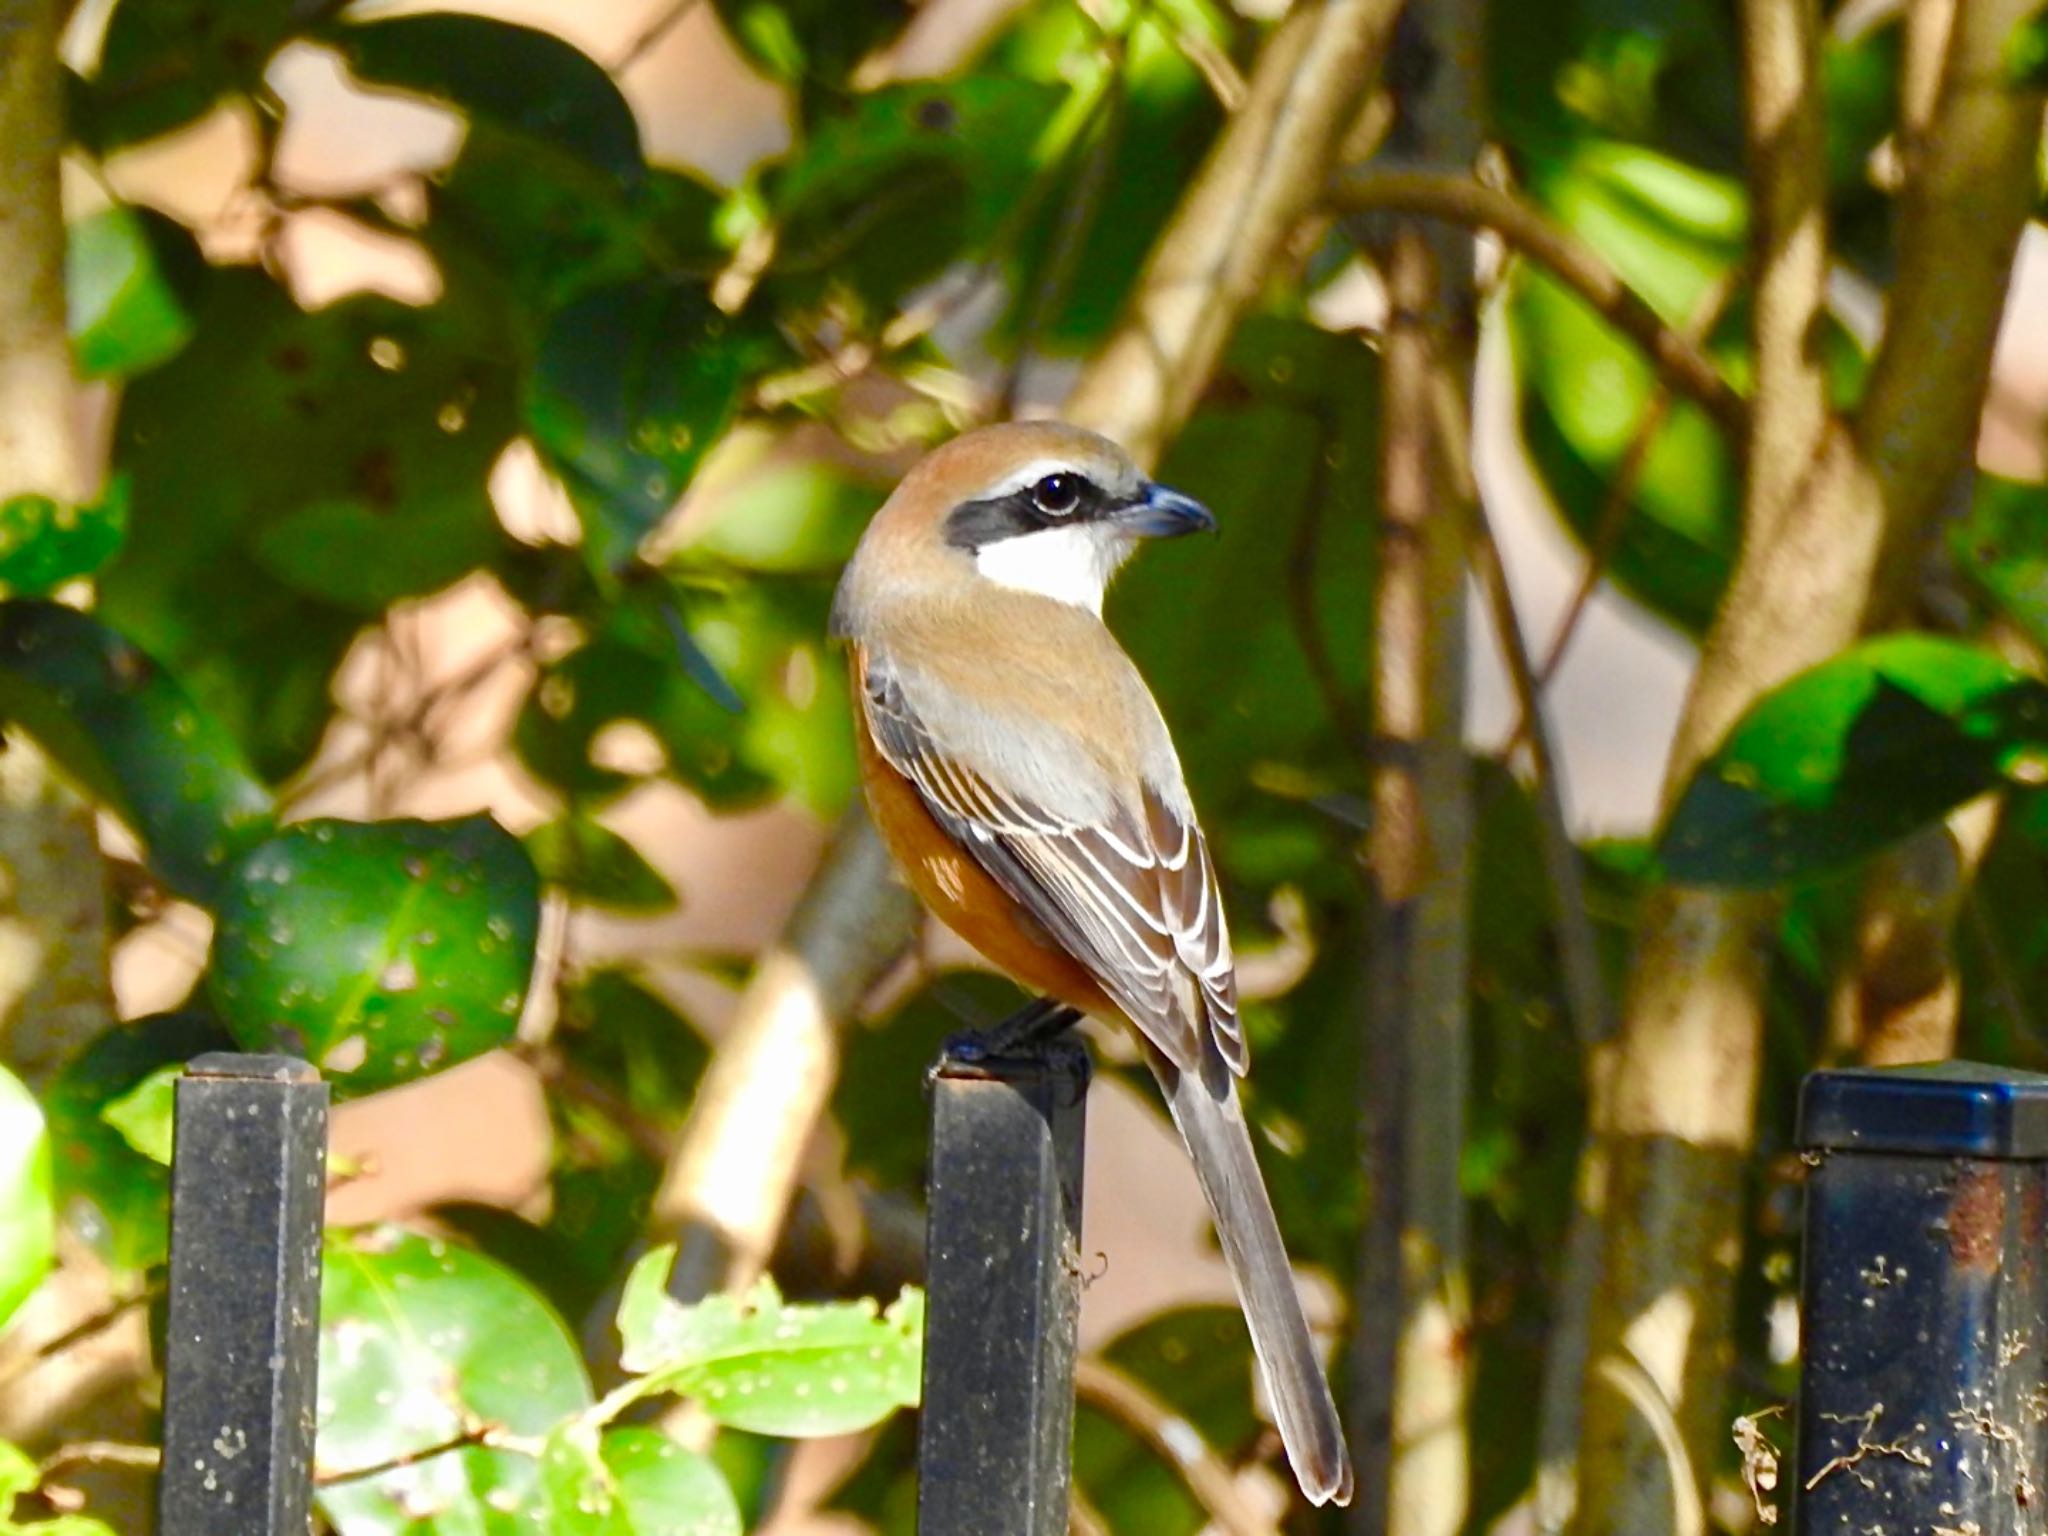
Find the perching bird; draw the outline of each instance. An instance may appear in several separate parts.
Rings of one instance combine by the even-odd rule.
[[[1348,1503],[1354,1482],[1336,1410],[1307,1326],[1235,1088],[1249,1061],[1237,1008],[1234,963],[1213,866],[1165,723],[1140,674],[1100,619],[1105,586],[1141,540],[1215,527],[1200,503],[1147,481],[1114,443],[1071,427],[1043,422],[999,425],[966,434],[930,454],[907,476],[868,527],[837,591],[832,629],[849,643],[863,775],[875,823],[922,899],[948,925],[1019,982],[1077,1010],[1135,1028],[1197,1170],[1245,1315],[1289,1460],[1311,1501]]]

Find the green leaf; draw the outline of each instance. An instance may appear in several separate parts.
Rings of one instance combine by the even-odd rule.
[[[180,350],[192,335],[193,321],[174,273],[165,270],[166,259],[185,265],[201,259],[188,234],[162,215],[117,204],[68,225],[65,280],[69,331],[78,368],[85,377],[128,377],[158,365]]]
[[[172,1161],[176,1087],[185,1069],[173,1063],[157,1069],[131,1089],[107,1102],[100,1117],[120,1134],[134,1150],[160,1165],[168,1166]]]
[[[571,812],[531,830],[523,839],[543,881],[581,899],[621,910],[647,912],[664,910],[675,904],[675,891],[633,845],[585,813]]]
[[[865,1428],[918,1401],[923,1327],[923,1293],[912,1287],[879,1316],[875,1303],[787,1304],[765,1277],[745,1297],[715,1296],[688,1308],[673,1301],[664,1288],[675,1256],[672,1245],[643,1256],[627,1280],[618,1315],[624,1370],[648,1378],[651,1389],[688,1394],[717,1422],[750,1431],[796,1437],[838,1434]]]
[[[790,86],[812,80],[841,85],[862,59],[896,35],[908,21],[913,7],[904,0],[714,0],[722,24],[751,60],[772,78]]]
[[[2017,87],[2038,89],[2048,86],[2048,11],[2037,10],[2030,17],[2012,30],[2005,42],[2005,61],[2009,83]]]
[[[2048,645],[2048,486],[2012,481],[1980,471],[1974,477],[1974,492],[1967,516],[1948,525],[1949,549],[1961,569],[1980,586],[2002,613],[2041,644]]]
[[[555,34],[483,16],[434,13],[332,25],[324,31],[363,81],[441,100],[479,121],[556,148],[622,180],[635,180],[645,171],[637,127],[629,105],[601,65]]]
[[[587,1426],[572,1424],[551,1434],[541,1459],[553,1531],[575,1536],[739,1536],[743,1529],[738,1505],[722,1474],[709,1459],[683,1447],[656,1430],[633,1427],[609,1430],[600,1437]]]
[[[111,1265],[123,1271],[141,1271],[163,1262],[167,1254],[168,1172],[163,1165],[141,1154],[104,1116],[105,1109],[166,1067],[177,1067],[205,1052],[233,1048],[233,1041],[209,1014],[185,1012],[151,1016],[107,1030],[64,1068],[45,1095],[58,1216]]]
[[[865,297],[873,313],[881,315],[915,285],[939,274],[962,250],[986,244],[1021,197],[1032,171],[1035,146],[1065,93],[1061,88],[1001,75],[982,74],[951,81],[896,84],[855,96],[814,125],[811,140],[764,178],[768,207],[780,226],[774,284],[800,299],[820,299],[826,291],[852,289]]]
[[[543,1435],[591,1403],[581,1358],[562,1322],[528,1286],[507,1269],[462,1248],[385,1227],[328,1237],[322,1292],[317,1460],[321,1473],[342,1473],[447,1442],[480,1423],[521,1435]],[[383,1533],[545,1532],[552,1529],[538,1462],[528,1455],[470,1445],[369,1478],[328,1484],[317,1491],[320,1510],[341,1536],[379,1536]]]
[[[325,820],[294,824],[254,849],[237,867],[219,908],[210,984],[222,1017],[247,1050],[285,1050],[318,1063],[344,1093],[374,1092],[505,1044],[515,1029],[529,980],[539,923],[539,880],[521,844],[485,815],[447,822],[393,821],[366,824]]]
[[[12,1441],[0,1440],[0,1516],[9,1510],[18,1495],[33,1490],[40,1480],[37,1462]]]
[[[81,136],[102,158],[127,145],[181,128],[204,115],[224,96],[257,92],[271,55],[295,28],[295,8],[266,0],[123,0],[114,9],[86,97],[89,110],[82,114]]]
[[[88,507],[74,507],[37,494],[20,495],[0,504],[0,582],[20,596],[43,595],[65,582],[94,573],[116,554],[125,535],[128,517],[128,481],[119,476],[109,483],[100,501]]]
[[[362,294],[307,314],[260,271],[235,267],[211,271],[201,291],[195,337],[178,356],[127,385],[116,430],[115,463],[134,483],[126,547],[100,577],[101,614],[162,661],[241,739],[264,774],[280,778],[302,764],[332,716],[331,675],[367,612],[395,599],[439,590],[505,542],[488,494],[488,474],[513,433],[513,372],[499,318],[452,295],[424,309]]]
[[[1685,327],[1745,252],[1746,215],[1739,185],[1638,146],[1579,139],[1530,161],[1529,192],[1553,217],[1596,250],[1672,324]],[[1620,473],[1659,389],[1654,366],[1638,349],[1553,279],[1526,267],[1515,282],[1509,308],[1527,446],[1575,535],[1590,543],[1600,536],[1613,478]],[[1623,587],[1675,621],[1698,629],[1709,619],[1732,562],[1739,511],[1739,477],[1732,449],[1697,408],[1677,401],[1650,440],[1626,505],[1630,513],[1609,558],[1609,570]]]
[[[809,458],[761,465],[728,492],[718,494],[701,523],[693,513],[677,553],[678,566],[722,565],[765,574],[836,573],[851,555],[862,531],[885,497],[885,488],[855,477],[840,465]]]
[[[742,382],[759,350],[757,338],[720,313],[701,287],[647,282],[607,287],[575,299],[550,319],[525,397],[527,422],[537,445],[564,481],[584,523],[587,547],[601,569],[617,569],[632,557],[640,541],[679,500],[701,458],[737,410]]]
[[[1669,878],[1696,884],[1775,885],[1825,872],[1870,854],[1999,783],[2022,754],[2048,740],[2048,689],[1994,656],[1957,641],[1908,634],[1867,642],[1792,679],[1753,704],[1685,788],[1659,841],[1658,854]]]
[[[51,1151],[42,1110],[24,1083],[0,1066],[0,1329],[39,1284],[54,1258],[54,1211]],[[0,1511],[4,1511],[10,1494],[4,1462],[0,1462]]]
[[[0,713],[37,737],[67,771],[127,822],[144,842],[151,868],[173,887],[204,902],[218,899],[231,861],[270,829],[273,801],[219,723],[195,706],[178,681],[116,631],[63,605],[38,601],[0,603]]]

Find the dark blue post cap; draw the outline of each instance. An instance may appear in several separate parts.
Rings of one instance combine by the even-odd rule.
[[[2048,1076],[1960,1060],[1904,1067],[1827,1070],[1810,1073],[1803,1086],[1799,1120],[1799,1143],[1804,1149],[1820,1151],[1855,1151],[2022,1160],[2048,1158]]]

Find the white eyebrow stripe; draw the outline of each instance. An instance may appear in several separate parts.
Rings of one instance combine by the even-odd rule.
[[[1029,461],[979,492],[972,500],[994,500],[1013,494],[1051,475],[1064,473],[1079,476],[1111,495],[1123,494],[1098,467],[1077,463],[1073,458],[1045,457]]]

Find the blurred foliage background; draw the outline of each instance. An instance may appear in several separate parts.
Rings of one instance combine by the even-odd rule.
[[[844,678],[823,631],[836,571],[901,468],[974,422],[1051,410],[1115,434],[1222,516],[1220,539],[1153,552],[1122,581],[1109,612],[1172,722],[1241,933],[1261,1156],[1341,1370],[1364,1481],[1352,1512],[1298,1508],[1177,1154],[1121,1042],[1101,1035],[1074,1528],[1085,1533],[1749,1530],[1777,1515],[1769,1451],[1733,1432],[1797,1381],[1795,1085],[1814,1064],[1948,1056],[2048,1065],[2034,1000],[2048,976],[2048,584],[2041,146],[2048,21],[2012,0],[678,0],[428,7],[242,0],[0,0],[0,1529],[148,1530],[172,1093],[182,1063],[205,1050],[291,1051],[320,1065],[338,1097],[322,1344],[319,1518],[335,1531],[910,1531],[924,1068],[944,1036],[1016,1001],[945,936],[922,933],[858,819]],[[794,1389],[869,1361],[836,1417]]]

